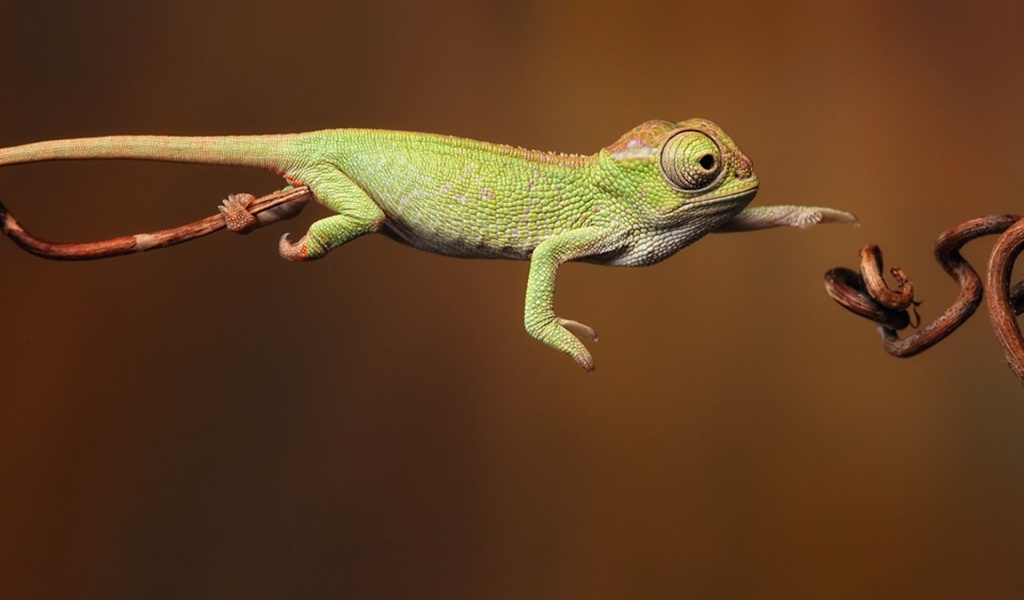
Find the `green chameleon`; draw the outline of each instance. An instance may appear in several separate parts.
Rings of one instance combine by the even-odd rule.
[[[527,332],[543,343],[572,357],[586,371],[594,370],[594,361],[579,337],[596,340],[596,332],[585,324],[557,317],[553,309],[556,270],[564,261],[580,261],[619,266],[645,266],[661,261],[711,232],[746,231],[781,226],[805,227],[828,222],[857,224],[853,214],[822,207],[778,206],[747,208],[759,186],[750,161],[719,127],[704,119],[675,122],[656,120],[641,124],[592,156],[542,152],[439,135],[360,129],[327,130],[296,134],[210,137],[120,136],[49,141],[0,149],[0,165],[50,160],[119,158],[260,167],[281,174],[291,186],[308,185],[316,199],[337,214],[314,222],[302,238],[292,243],[286,233],[279,241],[280,256],[292,261],[311,261],[364,234],[379,232],[411,247],[456,257],[530,260],[524,319]],[[257,219],[247,212],[249,197],[233,196],[221,208],[232,230],[243,230]],[[259,215],[262,223],[293,215],[297,207],[286,205]]]

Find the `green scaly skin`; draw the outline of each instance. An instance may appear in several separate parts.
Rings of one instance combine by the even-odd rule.
[[[553,309],[556,270],[561,263],[577,260],[616,266],[639,266],[657,263],[711,232],[752,230],[780,226],[806,227],[818,223],[857,223],[852,214],[828,208],[787,206],[747,208],[759,186],[750,161],[719,127],[705,120],[649,121],[631,130],[613,144],[590,156],[540,152],[446,136],[375,130],[344,129],[282,135],[206,137],[122,136],[51,141],[0,149],[0,165],[52,160],[119,158],[258,167],[280,173],[292,185],[308,185],[317,200],[338,214],[316,221],[295,244],[283,236],[278,247],[283,258],[302,262],[324,257],[331,250],[364,234],[379,232],[405,244],[427,251],[458,257],[531,260],[524,319],[527,331],[541,342],[574,358],[586,371],[594,370],[593,358],[577,336],[597,340],[594,330],[580,323],[557,317]]]

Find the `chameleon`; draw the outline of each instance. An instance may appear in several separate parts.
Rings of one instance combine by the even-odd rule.
[[[592,155],[545,152],[442,135],[370,129],[331,129],[292,134],[227,136],[173,136],[127,135],[45,141],[0,149],[0,165],[71,159],[131,159],[257,167],[280,174],[290,187],[307,186],[315,199],[334,213],[313,223],[302,237],[292,242],[287,232],[278,240],[279,255],[292,262],[312,261],[365,234],[378,233],[415,248],[453,257],[529,260],[524,319],[525,330],[542,343],[573,358],[586,371],[594,371],[594,361],[583,340],[597,341],[597,332],[585,324],[557,316],[554,310],[556,271],[564,262],[579,261],[615,266],[642,266],[658,263],[711,232],[748,231],[788,225],[804,228],[820,223],[858,224],[854,214],[826,207],[794,206],[748,207],[760,186],[751,161],[719,126],[703,118],[680,121],[654,120],[643,123]],[[246,211],[252,196],[236,195],[219,206],[231,230],[244,231],[258,218]],[[293,216],[297,208],[287,204],[258,215],[261,224]]]

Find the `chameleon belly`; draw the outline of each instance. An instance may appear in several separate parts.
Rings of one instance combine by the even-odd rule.
[[[534,152],[521,149],[442,136],[420,134],[416,144],[400,143],[390,132],[360,131],[359,152],[349,152],[338,167],[364,188],[386,215],[382,231],[390,237],[413,247],[445,255],[461,257],[527,259],[541,241],[560,232],[588,225],[602,210],[602,195],[595,186],[588,184],[592,160],[588,157]]]

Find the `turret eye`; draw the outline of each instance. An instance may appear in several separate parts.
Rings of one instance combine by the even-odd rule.
[[[662,173],[672,186],[682,191],[697,191],[707,187],[716,181],[722,170],[721,151],[713,139],[699,131],[685,130],[677,133],[667,140],[662,148],[660,160]]]

